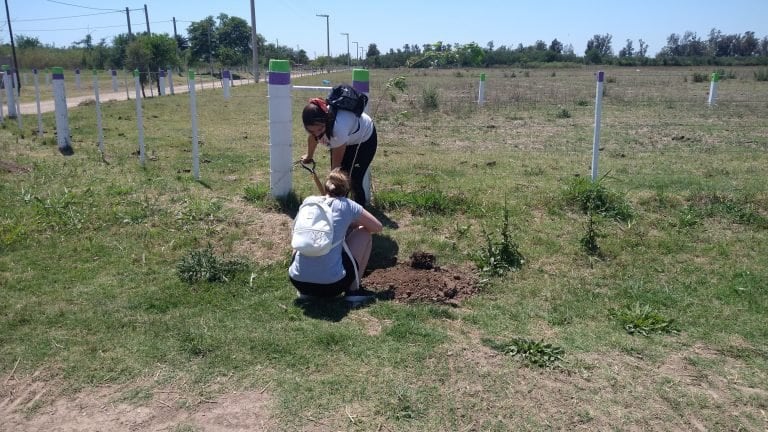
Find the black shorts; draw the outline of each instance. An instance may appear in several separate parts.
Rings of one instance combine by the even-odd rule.
[[[289,278],[294,287],[302,294],[308,296],[329,298],[338,296],[343,293],[349,290],[351,286],[355,281],[355,267],[352,260],[354,259],[342,247],[342,261],[346,275],[340,280],[336,282],[328,284],[323,284],[299,281]]]

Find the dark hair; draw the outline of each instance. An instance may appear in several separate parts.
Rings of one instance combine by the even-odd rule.
[[[335,115],[331,110],[325,111],[321,105],[311,100],[304,108],[302,112],[302,119],[304,127],[316,124],[324,124],[326,128],[325,135],[332,138],[332,131],[335,120]]]
[[[325,186],[328,195],[335,197],[343,197],[347,195],[350,189],[350,180],[348,174],[340,168],[338,167],[330,171],[326,179]]]

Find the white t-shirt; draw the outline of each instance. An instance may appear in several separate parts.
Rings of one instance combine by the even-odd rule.
[[[325,136],[322,142],[329,148],[336,148],[345,145],[354,145],[363,143],[371,137],[374,127],[373,120],[365,112],[358,118],[354,113],[344,110],[339,110],[336,115],[332,137],[329,142]]]

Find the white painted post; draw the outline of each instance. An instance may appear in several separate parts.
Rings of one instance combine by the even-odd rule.
[[[97,137],[98,147],[103,159],[104,155],[104,143],[103,136],[102,119],[102,115],[100,105],[100,97],[99,90],[98,73],[94,68],[93,73],[93,85],[94,89],[95,103],[97,122]]]
[[[173,95],[175,94],[173,80],[173,70],[172,66],[167,68],[168,74],[167,73],[170,90],[170,94]]]
[[[59,151],[65,156],[69,156],[74,154],[70,139],[70,131],[68,121],[68,117],[63,68],[61,67],[54,67],[52,70],[52,81],[54,96],[57,143]]]
[[[598,71],[597,76],[597,86],[596,93],[595,114],[594,129],[593,150],[591,172],[591,178],[593,182],[597,180],[598,172],[598,161],[600,137],[601,114],[602,108],[602,101],[604,78],[604,71]]]
[[[192,130],[192,149],[193,175],[196,180],[200,180],[199,165],[199,150],[198,129],[198,125],[196,103],[195,72],[191,68],[188,73],[188,78],[190,83],[189,99],[190,97],[190,107]]]
[[[370,100],[370,95],[369,72],[367,69],[353,69],[352,87],[369,97],[369,103],[365,109],[366,113],[370,114],[371,107]],[[370,203],[372,198],[372,191],[371,168],[370,165],[364,175],[362,184],[366,197],[366,202]]]
[[[133,73],[134,77],[136,105],[137,123],[139,143],[140,163],[142,167],[145,165],[145,155],[144,132],[142,108],[141,96],[140,73],[137,68]]]
[[[292,171],[291,167],[292,149],[292,110],[290,64],[288,60],[280,60],[270,59],[269,64],[268,106],[269,116],[270,151],[270,185],[272,197],[285,197],[292,191]]]
[[[480,106],[484,105],[485,101],[485,88],[486,74],[481,72],[480,77],[478,96],[478,105]]]
[[[50,69],[46,68],[45,73],[45,82],[46,86],[50,85],[51,84],[50,75]]]
[[[126,99],[129,100],[130,100],[129,90],[127,77],[127,73],[125,73],[124,76],[124,83],[126,94]]]
[[[713,72],[711,76],[710,89],[709,93],[708,104],[710,107],[716,104],[718,86],[719,82],[719,76],[717,72]]]
[[[24,86],[26,86],[28,84],[28,80],[27,73],[23,73],[22,76],[22,81]]]
[[[43,130],[42,115],[40,103],[40,89],[39,84],[38,69],[33,69],[33,77],[35,90],[36,108],[37,112],[38,132],[38,136],[41,137],[43,136]]]
[[[16,104],[15,92],[13,90],[14,87],[13,82],[13,72],[8,65],[3,65],[2,68],[4,72],[3,78],[3,82],[6,93],[7,106],[8,112],[8,118],[13,119],[17,117]]]
[[[118,90],[117,71],[114,69],[111,70],[111,75],[112,91],[116,93],[119,89]]]
[[[81,89],[80,70],[79,68],[76,68],[75,73],[76,89],[79,90]]]
[[[166,81],[165,77],[166,73],[163,69],[159,69],[159,88],[160,96],[165,96],[165,91]]]
[[[230,99],[230,80],[231,76],[229,70],[223,70],[222,72],[223,84],[223,91],[225,101]]]

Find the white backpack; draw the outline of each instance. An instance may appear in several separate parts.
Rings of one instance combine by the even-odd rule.
[[[291,245],[293,249],[306,256],[321,256],[326,254],[341,242],[333,243],[334,233],[332,211],[329,205],[330,198],[322,197],[310,197],[303,202],[298,211],[294,221],[293,231]]]

